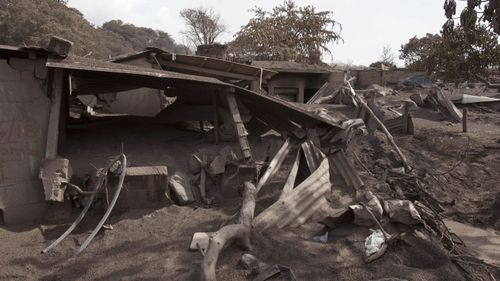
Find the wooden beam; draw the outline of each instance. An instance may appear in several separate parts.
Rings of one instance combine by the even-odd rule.
[[[214,120],[214,141],[216,145],[218,144],[219,140],[219,129],[218,118],[217,101],[218,95],[214,93],[213,96],[213,102]]]
[[[251,160],[252,156],[249,144],[247,137],[248,134],[244,125],[241,118],[237,104],[235,94],[231,91],[226,91],[225,95],[227,102],[235,127],[244,158],[247,160]]]
[[[49,117],[47,137],[45,154],[45,158],[50,159],[55,159],[57,156],[58,145],[59,131],[60,115],[61,111],[62,98],[64,91],[64,74],[62,69],[55,69],[49,86],[49,94],[51,101]]]
[[[256,80],[259,78],[249,75],[242,74],[227,72],[222,70],[218,70],[202,67],[184,64],[178,62],[174,62],[168,61],[162,58],[158,58],[162,66],[172,68],[191,71],[204,74],[211,76],[220,76],[224,77],[245,80]]]

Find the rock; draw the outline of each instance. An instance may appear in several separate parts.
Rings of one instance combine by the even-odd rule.
[[[194,202],[195,200],[193,192],[191,186],[190,181],[187,175],[177,170],[169,179],[169,185],[176,197],[179,205],[186,205]]]

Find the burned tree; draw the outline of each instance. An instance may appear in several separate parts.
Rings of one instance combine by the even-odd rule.
[[[215,40],[223,33],[227,31],[227,27],[223,24],[219,14],[215,12],[212,8],[207,8],[202,7],[195,9],[185,9],[180,12],[181,17],[185,20],[187,30],[183,31],[184,36],[195,45],[207,45],[215,43]]]

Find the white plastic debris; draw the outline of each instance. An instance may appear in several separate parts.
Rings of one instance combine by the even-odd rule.
[[[372,233],[366,238],[364,248],[365,246],[365,257],[369,257],[374,254],[379,252],[382,248],[385,243],[385,238],[383,232],[379,229],[374,230],[376,231],[372,231]]]
[[[353,210],[354,214],[354,223],[358,225],[365,226],[371,226],[375,224],[373,218],[369,212],[365,208],[365,207],[359,204],[348,206]],[[379,200],[376,196],[374,196],[372,192],[368,191],[366,195],[366,199],[369,200],[366,205],[376,217],[379,221],[381,219],[383,214],[383,210],[382,205]]]
[[[313,240],[317,242],[326,243],[328,242],[328,230],[327,232],[326,230],[324,234],[319,234],[313,237]]]
[[[408,225],[413,225],[422,222],[422,220],[419,214],[414,205],[411,201],[407,200],[385,200],[384,203],[384,209],[391,221],[402,223]]]

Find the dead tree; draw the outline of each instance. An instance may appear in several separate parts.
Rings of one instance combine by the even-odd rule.
[[[208,247],[201,266],[201,281],[216,281],[216,266],[220,253],[226,245],[235,240],[239,242],[244,248],[249,249],[250,247],[250,236],[253,217],[254,219],[255,204],[257,191],[255,186],[249,182],[244,182],[244,190],[243,201],[239,217],[237,224],[228,225],[223,227],[212,235]]]

